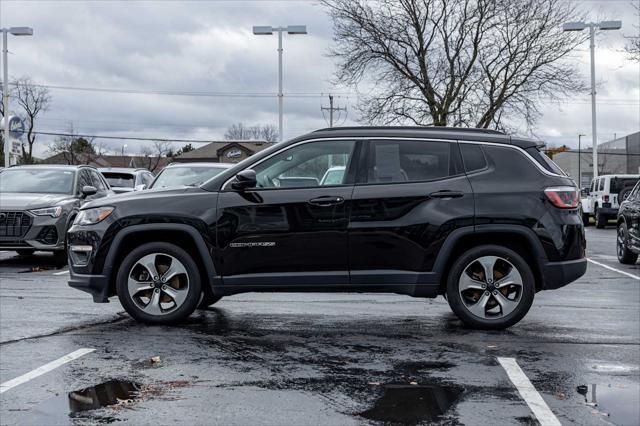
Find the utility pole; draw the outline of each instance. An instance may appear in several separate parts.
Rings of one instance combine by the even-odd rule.
[[[346,107],[334,107],[334,97],[330,93],[329,98],[329,107],[321,107],[321,111],[329,111],[329,127],[333,127],[334,121],[334,112],[347,111]]]

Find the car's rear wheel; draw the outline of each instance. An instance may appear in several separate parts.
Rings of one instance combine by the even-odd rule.
[[[30,256],[34,254],[35,252],[35,250],[31,249],[19,249],[15,251],[17,252],[17,254],[21,256]]]
[[[447,283],[447,299],[452,310],[464,323],[474,328],[487,329],[503,329],[515,324],[525,316],[532,304],[535,292],[535,280],[531,269],[521,256],[512,250],[501,246],[485,245],[470,249],[457,259],[452,266]]]
[[[628,245],[628,234],[626,225],[622,223],[618,225],[616,246],[617,256],[620,263],[625,264],[635,264],[638,258],[638,254],[633,253],[629,250]]]
[[[145,244],[135,249],[123,260],[118,272],[116,286],[118,296],[121,303],[127,312],[138,321],[155,324],[172,324],[185,319],[196,309],[201,295],[201,285],[199,271],[196,264],[190,255],[182,249],[170,243],[159,242]]]
[[[607,224],[608,220],[607,216],[603,214],[596,210],[595,213],[595,222],[596,228],[601,229],[605,228],[606,224]]]

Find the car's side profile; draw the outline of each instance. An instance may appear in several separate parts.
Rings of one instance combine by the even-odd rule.
[[[640,182],[638,182],[620,206],[617,219],[617,228],[616,251],[619,262],[625,264],[635,264],[640,254]]]
[[[199,306],[207,306],[228,295],[254,291],[386,292],[422,297],[445,295],[453,311],[467,324],[481,328],[506,328],[518,322],[527,312],[537,291],[561,287],[580,277],[586,271],[584,228],[577,208],[578,194],[574,183],[529,140],[516,139],[498,132],[475,129],[362,127],[323,129],[266,149],[196,187],[145,191],[104,202],[94,202],[84,206],[69,233],[71,286],[91,293],[95,302],[104,302],[116,294],[127,311],[140,322],[169,323],[184,319]],[[344,167],[342,177],[322,186],[325,174],[333,167]],[[308,178],[298,186],[289,186],[291,178]]]
[[[95,168],[91,166],[24,165],[7,168],[0,170],[0,250],[14,250],[21,255],[32,255],[36,250],[53,252],[61,261],[66,260],[65,245],[66,230],[71,226],[82,203],[112,194],[109,185]]]

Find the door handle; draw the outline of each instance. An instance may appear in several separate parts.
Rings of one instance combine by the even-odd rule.
[[[432,198],[459,198],[464,196],[464,193],[459,191],[455,191],[441,190],[443,191],[439,191],[431,193],[428,195]]]
[[[344,202],[344,198],[339,196],[322,196],[320,197],[314,198],[308,201],[309,204],[316,206],[323,207],[327,207],[341,204]]]

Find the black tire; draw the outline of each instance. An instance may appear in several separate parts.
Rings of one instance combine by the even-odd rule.
[[[213,305],[219,301],[222,297],[220,296],[208,295],[205,292],[198,306],[198,309],[205,309],[210,306]]]
[[[620,263],[624,264],[628,264],[632,265],[635,264],[638,258],[638,254],[633,253],[629,250],[627,246],[628,236],[628,231],[625,223],[620,223],[617,228],[616,249],[617,256]]]
[[[19,256],[30,256],[34,254],[36,250],[32,249],[18,249],[16,251]]]
[[[116,289],[118,297],[122,305],[131,316],[138,321],[150,324],[175,324],[185,319],[195,311],[201,296],[201,281],[198,268],[194,260],[186,251],[172,244],[163,242],[156,242],[142,245],[133,250],[125,257],[118,270],[116,281]],[[144,257],[154,253],[175,258],[180,262],[186,271],[186,277],[188,281],[187,292],[182,304],[169,312],[156,315],[152,315],[144,311],[128,292],[128,282],[129,274],[136,263]]]
[[[586,213],[582,213],[582,217],[583,225],[586,227],[590,226],[590,215]]]
[[[479,329],[505,329],[519,322],[529,310],[533,302],[535,291],[535,279],[531,269],[525,260],[514,251],[505,247],[494,245],[484,245],[470,249],[457,259],[451,267],[447,280],[447,300],[454,313],[468,326]],[[467,307],[459,291],[459,281],[466,268],[483,256],[495,256],[505,259],[515,268],[522,278],[522,284],[520,297],[514,310],[506,315],[488,319],[474,315]],[[487,296],[490,298],[495,296]]]
[[[595,222],[596,228],[601,229],[605,228],[607,224],[608,220],[607,216],[597,211],[595,213],[595,218],[596,216]]]

